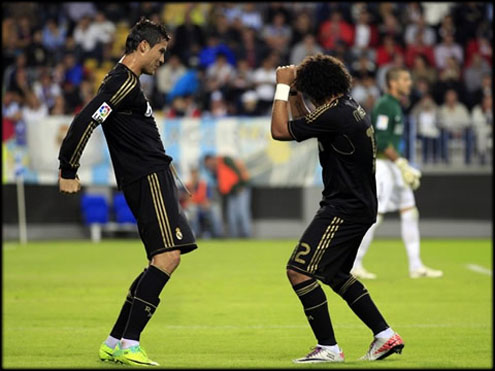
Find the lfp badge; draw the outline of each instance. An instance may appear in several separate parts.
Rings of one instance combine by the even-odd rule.
[[[103,123],[110,114],[112,111],[111,107],[105,102],[103,102],[101,106],[96,110],[92,116],[92,118],[100,124]]]

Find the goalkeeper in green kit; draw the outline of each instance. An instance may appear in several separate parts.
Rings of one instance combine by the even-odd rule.
[[[420,239],[418,223],[419,215],[416,205],[413,191],[420,187],[420,171],[410,166],[407,160],[400,154],[399,145],[403,135],[404,121],[400,101],[401,97],[409,95],[412,83],[409,71],[401,67],[391,67],[386,74],[386,81],[388,92],[378,100],[372,111],[371,119],[375,130],[377,145],[376,178],[378,205],[378,213],[376,223],[372,225],[363,238],[351,273],[359,278],[368,279],[376,278],[375,274],[367,271],[362,265],[362,261],[373,239],[374,233],[377,227],[383,221],[383,214],[399,210],[401,221],[401,235],[406,248],[409,262],[409,274],[411,278],[428,277],[434,278],[443,276],[443,272],[426,267],[420,259]]]

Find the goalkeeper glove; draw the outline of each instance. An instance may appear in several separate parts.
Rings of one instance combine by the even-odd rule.
[[[400,157],[393,162],[397,165],[401,172],[404,182],[408,185],[414,190],[418,189],[420,185],[421,172],[409,165],[408,160],[404,158]]]

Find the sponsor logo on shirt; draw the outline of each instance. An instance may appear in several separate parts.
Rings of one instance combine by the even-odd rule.
[[[152,112],[152,108],[149,102],[147,100],[147,109],[144,115],[147,117],[150,117],[151,116],[153,111]]]
[[[111,107],[105,102],[103,102],[100,107],[96,110],[92,116],[93,119],[100,124],[104,122],[110,114],[112,111]]]
[[[388,126],[389,118],[387,115],[378,115],[376,124],[376,128],[380,130],[387,130]]]

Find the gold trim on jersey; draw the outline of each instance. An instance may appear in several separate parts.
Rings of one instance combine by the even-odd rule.
[[[163,241],[165,247],[170,247],[173,245],[173,241],[170,235],[168,235],[165,225],[165,219],[163,215],[164,211],[161,207],[157,193],[160,194],[160,189],[156,185],[154,181],[153,174],[147,176],[150,187],[154,206],[157,218],[161,233]]]
[[[316,119],[328,109],[334,107],[338,104],[339,99],[338,98],[328,103],[326,103],[318,107],[311,112],[306,115],[306,123],[309,124],[316,120]]]
[[[328,233],[325,243],[321,246],[319,252],[317,248],[317,250],[314,255],[312,261],[314,261],[312,267],[308,270],[313,274],[316,270],[320,261],[326,250],[329,246],[332,240],[340,225],[343,221],[343,219],[336,217],[332,220],[333,224]]]
[[[300,297],[310,292],[319,287],[318,281],[317,283],[316,281],[312,283],[311,284],[299,289],[300,290],[296,290],[296,295]]]
[[[80,139],[73,154],[70,159],[69,163],[72,167],[76,167],[78,164],[78,162],[83,151],[93,131],[99,124],[99,123],[93,120],[91,120]]]
[[[129,92],[132,91],[137,84],[137,78],[134,76],[128,71],[127,70],[128,76],[128,77],[124,83],[114,95],[110,100],[110,103],[114,105],[118,105]]]
[[[174,242],[173,235],[171,230],[165,205],[161,192],[158,192],[158,195],[161,205],[162,206],[166,224],[165,225],[166,228],[171,241],[171,246],[174,246]],[[158,177],[156,173],[153,173],[152,176],[155,180],[158,191],[160,189]]]

